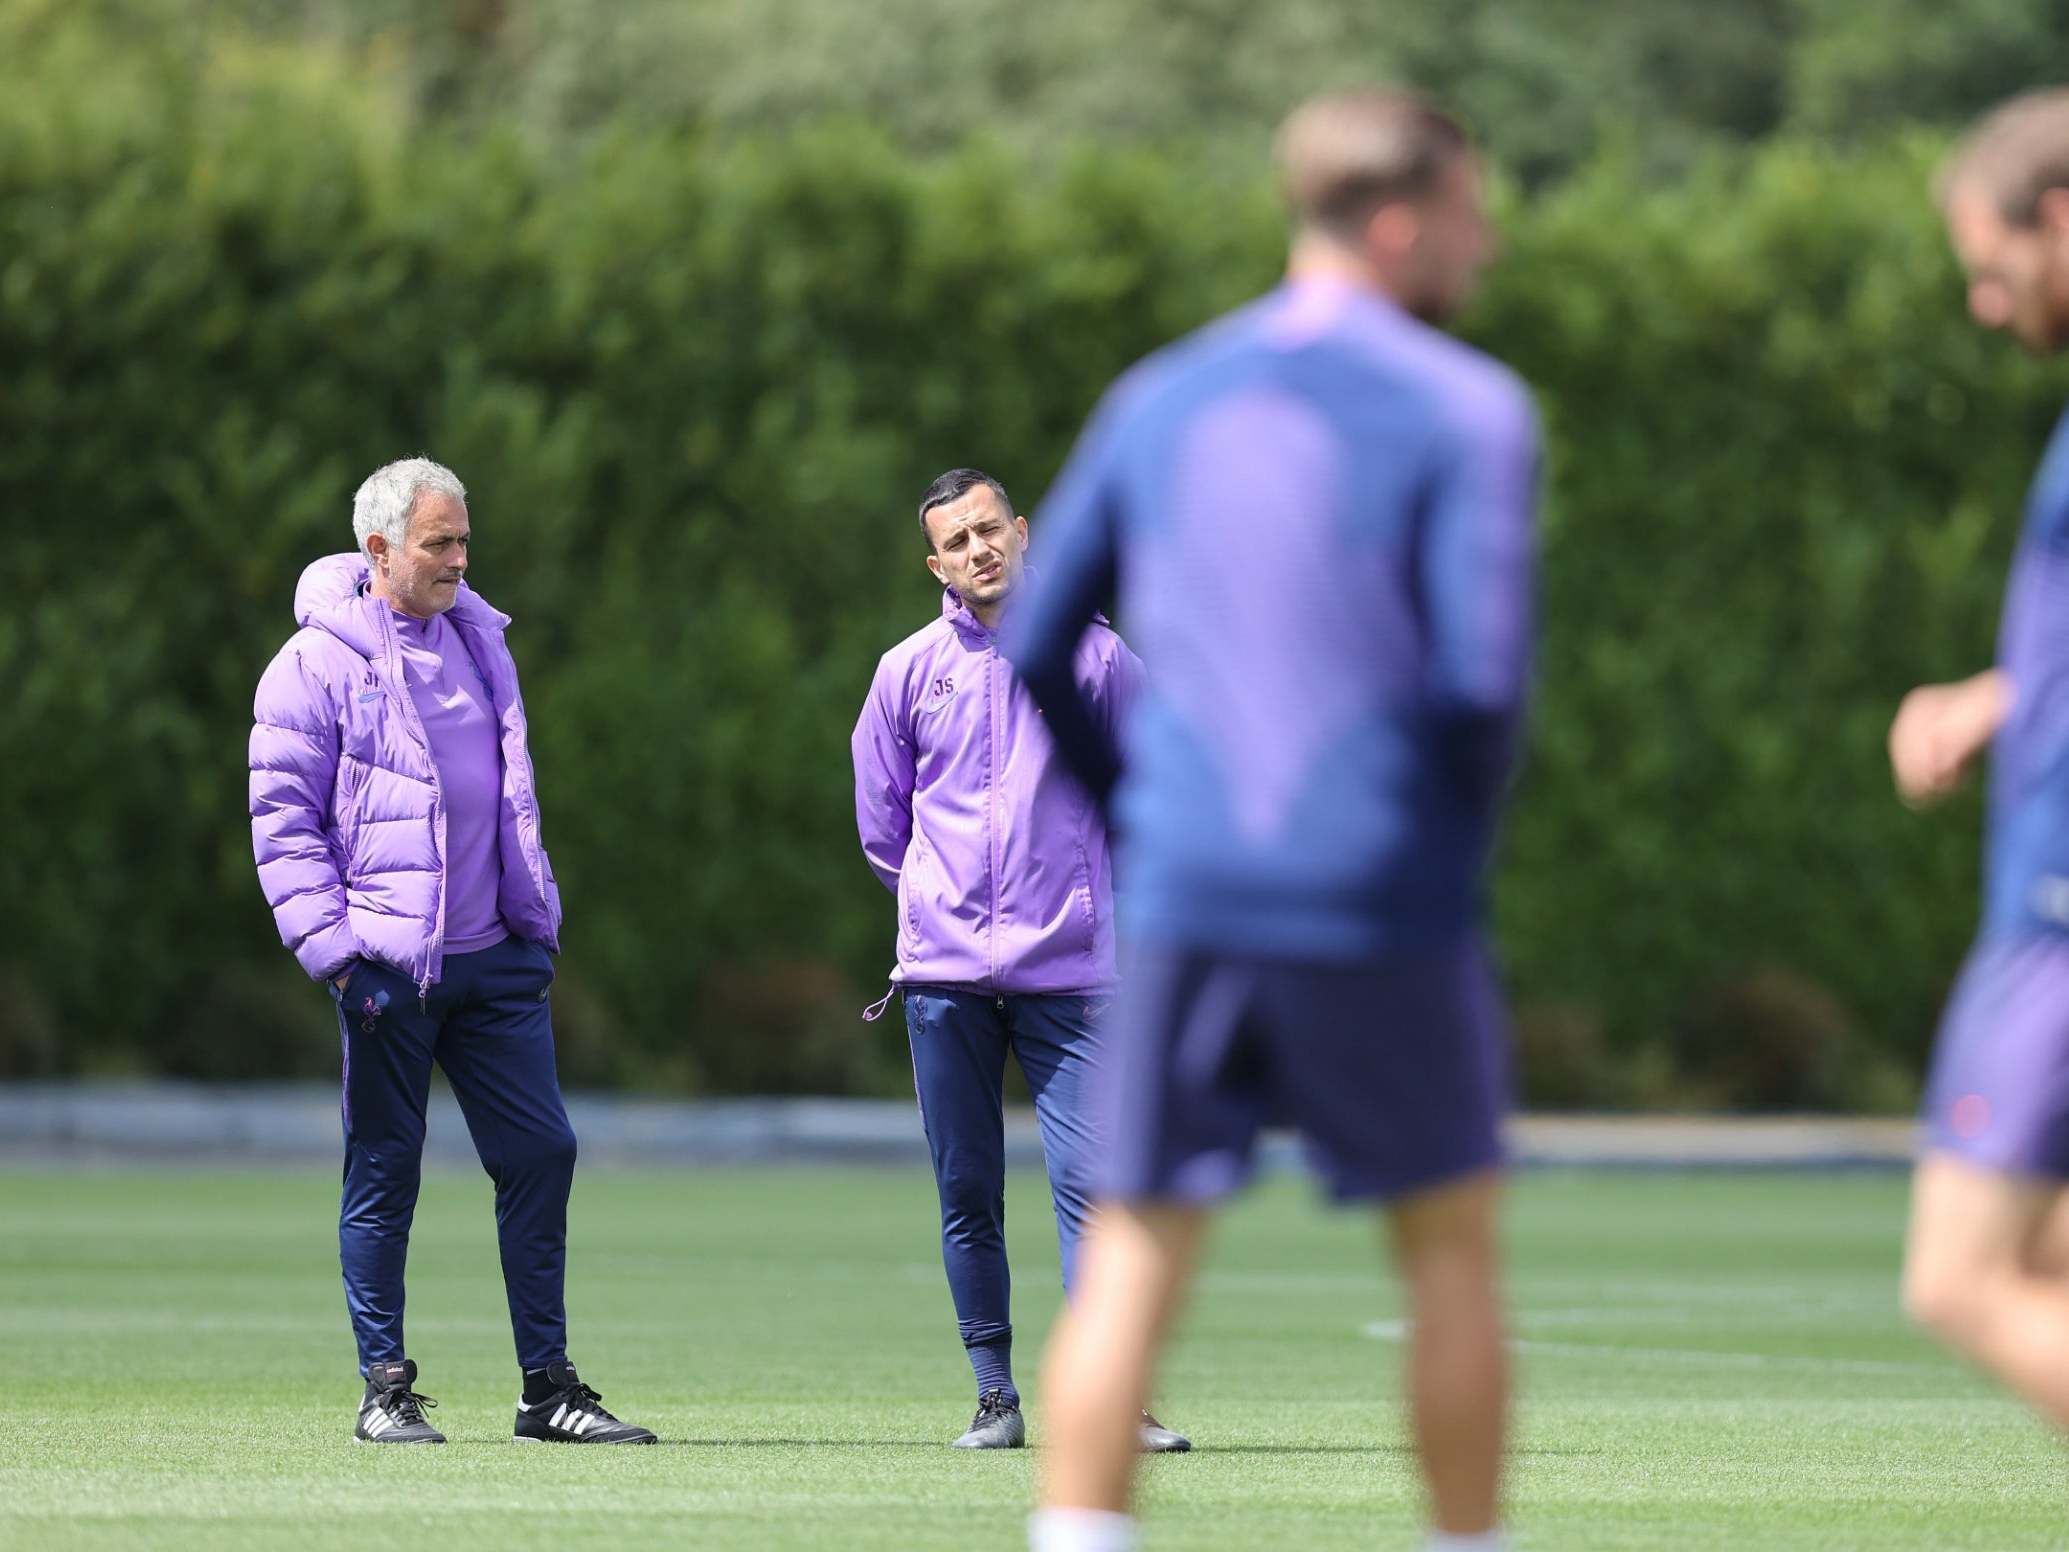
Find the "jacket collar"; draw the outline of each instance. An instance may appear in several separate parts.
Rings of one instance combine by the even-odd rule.
[[[995,633],[978,619],[965,601],[953,588],[944,585],[942,592],[941,614],[959,634],[981,644],[990,644],[995,638]]]
[[[363,556],[356,552],[328,556],[311,563],[302,574],[295,593],[294,614],[298,625],[320,629],[332,635],[366,659],[377,660],[386,654],[383,615],[389,606],[365,592],[371,574]],[[463,582],[448,616],[460,627],[476,631],[501,633],[511,623],[509,617],[496,610]]]
[[[975,642],[987,645],[996,640],[996,633],[983,625],[959,594],[951,587],[944,585],[942,589],[941,615],[961,634]],[[1038,581],[1038,571],[1030,564],[1023,568],[1019,591],[1023,593]],[[1110,623],[1103,612],[1094,612],[1091,623],[1107,627]]]

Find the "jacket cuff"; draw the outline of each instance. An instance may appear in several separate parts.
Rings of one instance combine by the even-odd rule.
[[[346,923],[340,922],[305,939],[296,952],[298,961],[313,981],[321,982],[331,980],[361,955],[356,938]]]

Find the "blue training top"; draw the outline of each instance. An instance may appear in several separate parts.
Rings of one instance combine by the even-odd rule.
[[[1038,514],[1042,576],[1011,609],[1004,641],[1072,767],[1102,796],[1113,787],[1126,927],[1134,937],[1242,953],[1340,961],[1458,936],[1476,924],[1486,859],[1526,697],[1532,629],[1537,428],[1527,390],[1510,370],[1367,291],[1340,281],[1313,279],[1289,283],[1139,363],[1108,392]],[[1149,684],[1117,754],[1078,697],[1069,667],[1077,635],[1114,590]]]
[[[2011,571],[2000,629],[1997,662],[2011,683],[2012,705],[1992,744],[1983,931],[1991,935],[2033,930],[2069,931],[2069,412],[2055,428],[2029,494],[2023,528]]]

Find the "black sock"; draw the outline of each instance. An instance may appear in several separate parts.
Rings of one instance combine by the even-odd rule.
[[[522,1399],[525,1404],[531,1405],[546,1399],[557,1393],[557,1388],[549,1381],[547,1368],[522,1371],[523,1381]]]

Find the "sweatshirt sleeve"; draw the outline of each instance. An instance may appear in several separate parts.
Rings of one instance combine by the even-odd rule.
[[[1119,518],[1112,478],[1110,448],[1114,439],[1115,395],[1111,392],[1091,422],[1042,505],[1035,536],[1040,549],[1039,575],[1007,618],[1002,648],[1044,714],[1047,727],[1067,767],[1103,807],[1121,771],[1112,720],[1088,702],[1075,680],[1074,663],[1078,642],[1102,605],[1110,599],[1118,582]]]
[[[1452,427],[1438,450],[1422,554],[1422,588],[1430,636],[1428,691],[1438,734],[1462,780],[1485,793],[1499,790],[1513,764],[1529,688],[1534,634],[1536,546],[1535,523],[1540,450],[1535,413],[1521,385],[1504,379],[1501,390]]]

